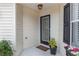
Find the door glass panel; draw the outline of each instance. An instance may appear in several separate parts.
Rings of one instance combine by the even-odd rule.
[[[48,42],[49,40],[49,17],[45,17],[43,18],[42,19],[42,41],[44,41]]]

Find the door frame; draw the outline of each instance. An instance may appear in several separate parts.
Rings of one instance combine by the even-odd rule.
[[[40,18],[40,43],[42,43],[46,45],[48,45],[48,42],[42,41],[42,19],[43,17],[47,17],[48,15],[49,19],[49,41],[50,39],[50,14],[42,16]]]

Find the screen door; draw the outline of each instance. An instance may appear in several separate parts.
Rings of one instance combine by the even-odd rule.
[[[50,40],[50,15],[48,15],[40,17],[40,26],[41,30],[40,28],[41,32],[40,30],[41,36],[40,34],[41,38],[41,43],[48,45],[48,41]]]

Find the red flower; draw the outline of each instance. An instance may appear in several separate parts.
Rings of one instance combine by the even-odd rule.
[[[79,52],[79,48],[72,48],[71,51],[77,52],[78,50]]]

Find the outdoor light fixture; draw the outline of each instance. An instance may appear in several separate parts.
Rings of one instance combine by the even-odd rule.
[[[43,7],[43,5],[42,4],[38,4],[38,6],[37,6],[40,11]]]

